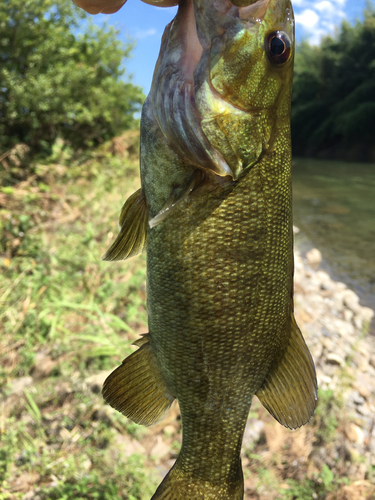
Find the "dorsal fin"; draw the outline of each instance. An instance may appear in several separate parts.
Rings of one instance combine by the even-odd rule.
[[[120,231],[115,241],[103,257],[103,260],[111,261],[118,260],[123,260],[141,253],[147,242],[148,224],[148,210],[145,196],[142,190],[140,189],[129,197],[122,208],[119,219]]]
[[[292,313],[290,342],[285,352],[283,357],[272,366],[262,387],[256,394],[263,405],[271,414],[271,415],[283,425],[291,429],[300,427],[309,421],[315,409],[317,400],[317,383],[314,363]]]

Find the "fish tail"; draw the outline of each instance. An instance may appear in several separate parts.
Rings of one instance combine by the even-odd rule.
[[[243,500],[244,492],[244,487],[242,469],[240,465],[233,479],[227,482],[221,480],[216,482],[212,482],[199,478],[192,477],[192,475],[184,471],[179,465],[179,459],[164,479],[153,496],[151,500]]]

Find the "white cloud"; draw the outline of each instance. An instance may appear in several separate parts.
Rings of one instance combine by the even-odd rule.
[[[150,28],[152,29],[142,30],[137,30],[134,34],[135,38],[139,39],[143,39],[148,37],[153,36],[157,34],[157,30],[154,28]]]
[[[295,10],[295,15],[297,30],[300,26],[304,35],[311,44],[318,44],[323,36],[333,33],[336,26],[340,23],[342,19],[346,17],[344,9],[347,0],[294,0],[293,3]]]
[[[298,23],[308,30],[315,28],[319,21],[319,17],[313,10],[309,9],[306,9],[301,12],[301,14],[296,14],[295,17],[296,23]]]
[[[330,15],[335,12],[336,7],[334,6],[333,2],[327,1],[328,0],[324,0],[319,2],[315,5],[315,9],[322,13],[323,14],[328,14]]]

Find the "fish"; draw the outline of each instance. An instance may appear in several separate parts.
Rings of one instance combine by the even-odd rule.
[[[174,400],[178,400],[182,424],[182,446],[177,460],[151,498],[161,500],[240,500],[245,495],[240,453],[244,430],[254,394],[278,422],[293,430],[310,421],[317,403],[317,384],[314,363],[294,316],[293,293],[293,249],[290,116],[294,53],[294,20],[291,0],[183,0],[174,19],[165,29],[150,91],[142,109],[140,159],[141,188],[126,201],[121,211],[119,235],[103,258],[109,261],[126,259],[147,250],[147,294],[148,332],[133,343],[137,348],[105,381],[102,392],[107,403],[138,424],[151,425],[164,419]]]

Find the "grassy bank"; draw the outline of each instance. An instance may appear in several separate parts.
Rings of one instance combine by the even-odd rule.
[[[143,431],[103,405],[98,385],[89,376],[114,367],[132,350],[128,341],[145,331],[145,262],[143,257],[124,263],[109,264],[100,260],[116,233],[118,214],[123,202],[138,186],[138,162],[128,153],[127,146],[133,151],[137,137],[131,135],[117,142],[121,154],[113,155],[113,143],[82,165],[38,165],[36,174],[15,187],[2,189],[0,196],[1,208],[2,279],[0,286],[1,321],[0,372],[3,399],[1,428],[0,475],[2,482],[0,498],[21,498],[31,487],[53,485],[46,494],[39,492],[40,498],[120,498],[149,498],[157,481],[149,470],[143,454],[122,453],[117,444],[119,435],[134,436]]]
[[[104,377],[131,351],[130,342],[146,331],[145,284],[145,256],[140,256],[125,262],[109,263],[100,260],[117,233],[117,220],[122,203],[139,187],[137,150],[138,134],[131,132],[98,150],[86,162],[71,165],[58,163],[37,166],[33,175],[16,186],[3,188],[0,192],[1,254],[0,311],[1,318],[0,365],[1,390],[0,451],[0,500],[94,499],[113,500],[117,499],[148,500],[178,454],[181,438],[177,407],[173,408],[164,423],[147,429],[136,425],[104,404],[100,392]],[[265,421],[261,435],[248,434],[244,442],[243,459],[245,471],[246,499],[271,500],[281,498],[304,500],[345,498],[334,495],[346,484],[355,483],[355,478],[335,477],[328,467],[317,469],[308,458],[313,446],[333,446],[336,430],[340,424],[340,402],[332,402],[332,395],[324,392],[313,423],[294,434],[282,428],[255,402],[250,415],[250,422]],[[366,494],[367,483],[362,485]]]

